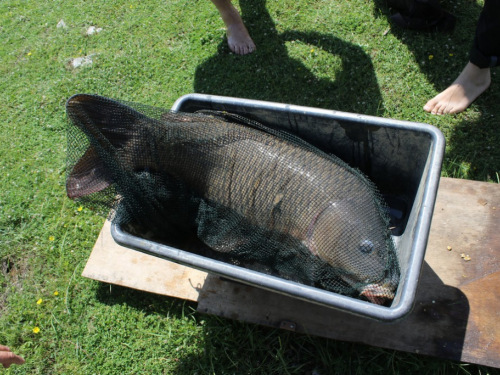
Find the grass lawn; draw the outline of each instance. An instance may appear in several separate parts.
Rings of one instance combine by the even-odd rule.
[[[74,93],[90,93],[167,108],[181,95],[195,92],[290,103],[427,123],[437,126],[448,140],[442,176],[500,183],[500,69],[493,70],[492,87],[462,114],[436,117],[421,110],[426,101],[448,86],[465,66],[481,4],[470,0],[444,1],[443,5],[459,18],[453,34],[407,32],[390,27],[389,12],[382,0],[333,1],[329,0],[241,0],[237,3],[258,49],[250,56],[231,55],[226,44],[224,26],[214,6],[208,0],[174,1],[58,0],[48,1],[4,0],[0,2],[0,207],[0,344],[8,345],[28,360],[25,366],[13,366],[5,373],[74,374],[169,373],[192,374],[449,374],[494,374],[497,370],[405,353],[295,334],[196,313],[191,303],[95,282],[80,277],[104,219],[68,199],[65,194],[66,117],[64,103]],[[87,56],[92,63],[73,68],[70,59]],[[85,35],[89,26],[102,28],[101,32]]]

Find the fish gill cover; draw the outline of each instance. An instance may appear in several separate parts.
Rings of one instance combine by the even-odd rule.
[[[224,112],[182,113],[80,93],[70,98],[66,106],[69,119],[66,191],[69,198],[78,200],[101,212],[132,234],[192,252],[308,285],[381,304],[391,304],[399,280],[399,266],[383,199],[372,182],[360,172],[333,155],[329,155],[291,134],[269,128],[254,121]]]

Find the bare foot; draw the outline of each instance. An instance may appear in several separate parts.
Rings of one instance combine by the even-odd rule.
[[[490,68],[482,69],[469,62],[456,80],[445,90],[432,99],[427,102],[423,109],[427,112],[438,115],[459,113],[463,111],[481,94],[488,88],[491,82]]]
[[[227,32],[228,44],[231,51],[237,54],[243,55],[251,53],[255,51],[256,47],[247,30],[242,21],[240,23],[234,24],[227,26]]]
[[[217,8],[227,28],[227,32],[228,44],[231,51],[237,54],[243,55],[251,53],[255,51],[256,47],[248,32],[238,11],[232,4],[230,0],[211,0]]]

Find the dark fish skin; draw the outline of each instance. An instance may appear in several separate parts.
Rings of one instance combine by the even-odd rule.
[[[354,285],[361,283],[369,286],[370,293],[360,290],[368,297],[379,294],[392,295],[399,280],[388,281],[385,273],[387,266],[387,222],[374,198],[373,186],[358,174],[319,152],[251,127],[204,116],[165,113],[160,120],[153,120],[115,101],[90,95],[78,95],[68,99],[67,110],[69,116],[86,134],[98,138],[101,146],[114,150],[116,156],[133,170],[165,171],[179,178],[204,199],[215,202],[236,211],[252,223],[290,235],[302,241],[310,251],[333,266],[347,271],[346,281]],[[90,193],[86,187],[91,185],[88,179],[97,179],[99,188],[104,188],[112,182],[98,162],[86,160],[95,157],[91,147],[74,168],[67,181],[67,193],[70,198],[76,198]],[[93,165],[86,171],[83,165]],[[372,300],[379,304],[378,297]]]

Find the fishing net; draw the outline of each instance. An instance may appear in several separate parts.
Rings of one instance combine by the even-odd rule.
[[[391,238],[386,206],[376,188],[363,174],[332,155],[327,154],[291,134],[269,128],[255,121],[224,112],[182,113],[90,95],[72,96],[67,103],[68,124],[67,195],[106,215],[110,212],[110,219],[132,234],[215,259],[319,288],[381,304],[392,301],[399,279],[399,270],[394,243]]]

